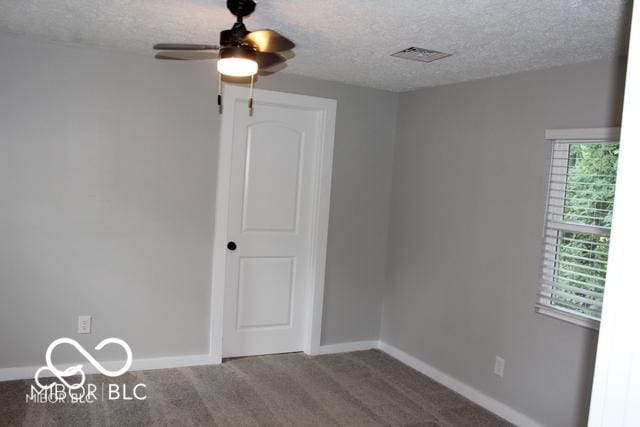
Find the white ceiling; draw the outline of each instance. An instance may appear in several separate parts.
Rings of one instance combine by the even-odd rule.
[[[296,42],[295,56],[283,72],[396,91],[402,91],[523,71],[616,56],[625,52],[630,1],[621,0],[352,0],[257,0],[258,6],[255,13],[245,21],[249,29],[270,28],[276,29]],[[157,42],[181,42],[218,43],[218,32],[230,27],[234,19],[227,10],[226,0],[0,0],[0,31],[67,43],[75,43],[152,55],[151,46]],[[428,64],[389,57],[390,53],[411,46],[416,46],[452,53],[451,57]]]

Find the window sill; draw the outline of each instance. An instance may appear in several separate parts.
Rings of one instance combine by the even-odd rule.
[[[570,323],[586,328],[594,330],[599,330],[600,322],[596,320],[584,318],[577,315],[554,308],[546,306],[538,305],[535,307],[535,311],[540,314],[548,316]]]

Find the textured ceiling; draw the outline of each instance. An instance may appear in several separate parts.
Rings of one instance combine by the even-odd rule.
[[[622,0],[417,0],[257,0],[257,11],[245,21],[249,29],[274,28],[298,43],[293,57],[283,72],[396,91],[451,83],[528,70],[616,56],[625,53],[631,2]],[[219,31],[230,27],[233,21],[223,0],[0,0],[0,31],[55,41],[88,45],[152,55],[151,46],[157,42],[184,42],[217,43]],[[389,57],[390,53],[411,46],[416,46],[452,53],[451,57],[428,64]]]

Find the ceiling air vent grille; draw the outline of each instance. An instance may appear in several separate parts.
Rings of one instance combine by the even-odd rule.
[[[391,54],[391,56],[411,60],[425,62],[430,62],[441,59],[451,56],[451,54],[435,51],[417,47],[410,47]]]

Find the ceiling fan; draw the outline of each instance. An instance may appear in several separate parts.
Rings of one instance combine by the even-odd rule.
[[[161,51],[154,56],[159,59],[181,60],[200,59],[212,59],[218,56],[217,69],[220,75],[219,83],[218,103],[221,107],[221,75],[235,77],[251,77],[251,95],[249,101],[249,108],[252,109],[254,76],[258,73],[264,73],[270,68],[285,62],[286,58],[277,52],[292,50],[296,46],[292,41],[272,29],[264,29],[250,32],[246,28],[242,19],[255,11],[256,3],[252,0],[227,0],[227,8],[237,18],[231,29],[221,31],[219,45],[199,44],[178,44],[166,43],[154,44],[153,49]]]

